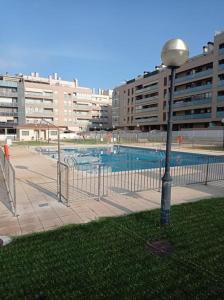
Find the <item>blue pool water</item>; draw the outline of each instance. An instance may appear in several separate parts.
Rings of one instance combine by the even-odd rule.
[[[143,169],[157,168],[161,165],[164,166],[165,152],[164,150],[160,150],[140,148],[121,146],[113,146],[109,147],[89,148],[67,149],[63,149],[64,153],[64,157],[69,156],[75,158],[79,166],[79,169],[86,170],[91,170],[99,163],[109,167],[112,172],[124,171],[128,170]],[[221,162],[224,162],[224,156],[219,157],[206,155],[172,151],[171,158],[171,166],[175,166],[194,165],[198,164],[207,163],[208,159]]]

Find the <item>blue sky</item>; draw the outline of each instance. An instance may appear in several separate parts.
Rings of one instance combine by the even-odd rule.
[[[200,53],[203,45],[208,41],[213,39],[215,31],[224,31],[224,0],[207,1],[203,0],[168,0],[141,0],[137,1],[131,0],[54,0],[0,0],[1,16],[0,45],[0,73],[29,73],[35,70],[44,76],[56,72],[64,79],[71,80],[77,77],[80,85],[98,88],[112,88],[118,85],[123,81],[141,74],[145,71],[153,70],[155,65],[160,64],[160,51],[166,40],[176,37],[181,37],[186,41],[190,49],[190,56]]]

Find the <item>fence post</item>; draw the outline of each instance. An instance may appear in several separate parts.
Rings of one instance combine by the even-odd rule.
[[[208,155],[207,160],[206,170],[205,179],[205,183],[203,184],[207,185],[208,181],[208,177],[209,167],[209,157]]]
[[[100,201],[101,197],[101,166],[99,163],[98,168],[98,201]]]
[[[67,166],[66,179],[67,181],[66,186],[67,192],[66,190],[67,196],[67,208],[69,205],[69,166]]]
[[[161,189],[161,185],[162,173],[162,159],[160,159],[159,172],[159,184],[158,191],[159,193]]]

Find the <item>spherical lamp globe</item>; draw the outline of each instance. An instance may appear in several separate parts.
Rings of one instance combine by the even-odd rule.
[[[168,67],[172,68],[173,67],[179,67],[185,63],[188,60],[189,56],[189,50],[187,44],[181,39],[177,39],[172,39],[167,41],[163,47],[161,54],[161,59],[163,64]]]

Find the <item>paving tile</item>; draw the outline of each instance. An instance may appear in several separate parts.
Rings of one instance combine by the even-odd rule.
[[[23,224],[22,223],[21,228],[22,235],[27,234],[33,233],[36,232],[40,232],[44,231],[44,230],[43,226],[39,223],[40,224],[32,223],[25,223],[27,224]]]
[[[61,219],[64,225],[69,224],[78,224],[83,223],[83,221],[78,215],[74,214],[72,215],[66,216],[62,216]]]
[[[16,226],[11,226],[1,227],[0,230],[0,235],[5,235],[14,236],[21,235],[21,230],[19,226],[20,225],[14,225]]]
[[[58,227],[63,225],[63,223],[61,219],[59,218],[56,218],[52,219],[44,220],[43,219],[42,224],[44,228],[44,230],[46,230]]]

